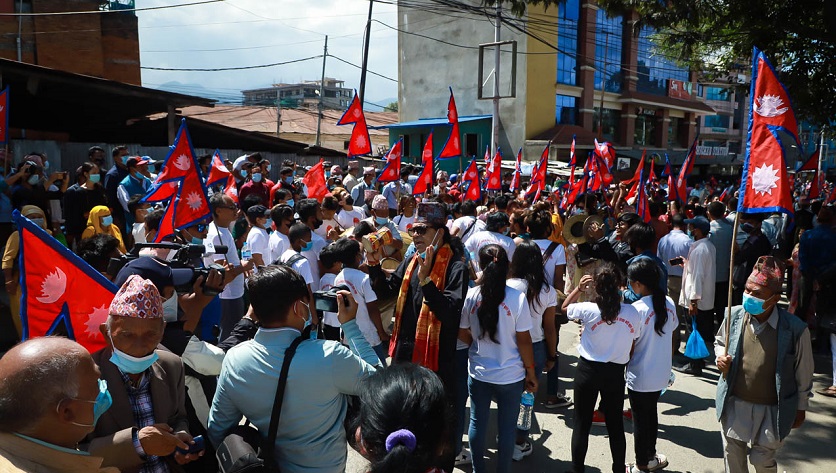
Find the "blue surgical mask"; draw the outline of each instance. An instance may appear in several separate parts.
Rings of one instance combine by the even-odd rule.
[[[126,165],[128,160],[130,156],[128,155],[125,155],[124,157],[123,155],[121,159],[123,163],[124,164]]]
[[[764,306],[765,300],[753,296],[745,293],[744,292],[742,301],[744,310],[750,314],[755,315],[760,315],[765,311]]]
[[[272,165],[267,165],[266,170],[268,173],[271,172],[272,168]]]
[[[121,372],[128,374],[138,374],[144,372],[160,358],[155,352],[140,358],[134,357],[118,350],[112,344],[113,353],[110,360]]]
[[[264,225],[264,228],[269,230],[272,229],[272,225],[273,223],[271,218],[267,218]]]
[[[290,206],[292,209],[295,205],[295,203],[294,199],[290,199],[286,201],[286,205]]]
[[[31,185],[33,185],[33,186],[38,184],[40,180],[40,176],[36,174],[28,178],[27,182]]]
[[[252,177],[252,181],[257,183],[262,181],[262,174],[260,173],[253,173]]]
[[[94,183],[99,183],[101,179],[101,175],[99,174],[92,174],[91,176],[90,174],[89,180]]]
[[[242,177],[242,178],[246,178],[248,174],[249,173],[245,170],[241,170],[240,173]]]
[[[37,225],[41,227],[41,228],[45,228],[45,219],[41,218],[34,218],[36,219],[31,219],[32,222]]]
[[[298,301],[306,307],[308,314],[304,321],[303,331],[312,325],[312,314],[309,305],[301,301]],[[311,330],[310,335],[310,339],[315,340],[317,339],[317,330]]]
[[[294,183],[293,182],[293,176],[288,176],[284,178],[285,183],[290,184]]]
[[[102,222],[101,222],[103,227],[107,227],[113,224],[113,217],[111,216],[106,216],[102,218]]]
[[[510,230],[511,229],[507,228],[503,231],[503,235],[509,235]]]
[[[692,231],[688,230],[687,232],[687,236],[693,240],[694,239],[694,235],[693,235]]]
[[[331,174],[330,171],[325,171],[325,175],[326,179],[330,178]]]
[[[84,427],[95,427],[101,415],[111,407],[112,403],[112,398],[108,390],[106,380],[102,379],[98,380],[99,386],[99,392],[95,400],[91,401],[74,398],[72,398],[73,400],[90,403],[94,403],[94,416],[92,424],[85,424],[74,422],[69,422],[73,425]]]
[[[308,241],[305,245],[303,245],[301,250],[302,252],[309,251],[311,250],[313,246],[313,242],[312,241]]]
[[[202,245],[204,244],[204,240],[200,238],[196,237],[192,237],[191,240],[191,244],[198,245]]]
[[[378,225],[386,225],[389,221],[389,219],[385,217],[375,217],[375,223]]]

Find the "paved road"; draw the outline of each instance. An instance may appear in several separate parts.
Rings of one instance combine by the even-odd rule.
[[[667,456],[671,465],[663,471],[685,473],[723,473],[722,448],[718,423],[715,419],[714,399],[716,383],[719,374],[712,365],[699,378],[677,373],[676,383],[661,397],[659,407],[659,438],[656,449]],[[811,401],[805,424],[789,436],[779,454],[779,472],[796,473],[836,472],[836,400],[816,395]],[[570,443],[574,411],[572,407],[554,410],[545,409],[541,404],[544,399],[538,396],[535,421],[531,431],[535,449],[533,454],[522,461],[514,463],[513,471],[519,473],[543,472],[560,473],[571,469]],[[573,323],[562,326],[560,347],[561,359],[561,389],[566,389],[568,395],[572,396],[572,381],[577,360],[578,329]],[[593,426],[587,458],[588,473],[609,472],[611,461],[605,427]],[[830,384],[830,359],[822,357],[817,359],[817,366],[814,390]],[[350,449],[347,472],[358,473],[365,471],[365,461]],[[631,422],[625,421],[627,436],[627,461],[634,462]],[[493,468],[496,453],[493,430],[488,437],[489,468]],[[467,467],[457,471],[471,472],[471,468]],[[545,387],[545,375],[540,384]],[[625,407],[630,404],[625,398]]]

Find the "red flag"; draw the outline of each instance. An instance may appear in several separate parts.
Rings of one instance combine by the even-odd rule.
[[[486,176],[486,190],[494,191],[501,190],[501,149],[498,147],[495,155],[487,169]]]
[[[818,171],[818,163],[820,154],[820,150],[817,148],[813,153],[797,170],[797,172],[806,171]]]
[[[633,177],[629,180],[624,182],[624,184],[633,184],[630,190],[625,199],[625,200],[629,200],[636,197],[638,189],[638,183],[642,180],[643,176],[643,170],[645,163],[646,154],[646,150],[644,150],[639,164],[638,165]]]
[[[486,167],[489,166],[490,162],[490,147],[488,146],[486,146],[486,152],[484,158],[484,163]]]
[[[808,194],[807,198],[811,200],[819,198],[821,194],[820,187],[819,177],[819,172],[815,171],[811,180]]]
[[[649,223],[651,219],[648,200],[645,183],[643,177],[643,172],[642,172],[637,183],[638,186],[636,202],[636,213],[642,218],[645,223]]]
[[[9,85],[0,93],[0,144],[6,145],[9,140],[8,130],[9,122],[9,106],[8,102],[9,94]]]
[[[423,194],[432,190],[433,174],[433,145],[432,141],[433,137],[433,132],[431,131],[425,144],[422,154],[422,164],[423,168],[413,187],[413,195]]]
[[[596,138],[594,141],[594,151],[596,155],[604,159],[606,163],[608,169],[612,168],[615,161],[616,156],[616,152],[612,144],[608,142],[599,143]]]
[[[648,183],[653,183],[657,178],[656,174],[655,173],[655,164],[653,159],[651,157],[651,160],[649,166],[650,166],[648,179],[647,180]]]
[[[163,217],[161,218],[160,225],[154,240],[155,244],[161,242],[165,237],[173,235],[175,231],[174,224],[174,213],[175,205],[166,205]]]
[[[448,111],[447,113],[448,123],[452,125],[451,132],[440,153],[437,159],[443,159],[447,158],[458,157],[462,155],[461,146],[461,136],[459,126],[457,110],[452,90],[450,86],[450,98],[448,102]]]
[[[476,164],[475,157],[473,157],[462,178],[462,185],[468,182],[467,190],[462,196],[462,201],[470,200],[478,203],[481,199],[481,188],[478,169]]]
[[[20,235],[19,265],[20,269],[21,302],[20,306],[24,340],[49,335],[65,326],[68,338],[75,340],[92,353],[107,346],[98,326],[106,322],[111,302],[118,288],[97,271],[57,241],[39,226],[14,211],[13,216]]]
[[[314,198],[321,202],[328,192],[323,165],[323,159],[321,158],[319,162],[310,169],[302,179],[302,182],[307,186],[308,198]]]
[[[347,156],[351,158],[358,156],[371,154],[371,147],[370,138],[365,117],[356,91],[349,107],[336,124],[341,125],[354,124],[349,142]]]
[[[826,202],[828,205],[834,203],[835,200],[836,202],[836,186],[834,186],[827,199],[827,202]]]
[[[181,181],[180,188],[173,202],[174,212],[174,217],[173,224],[175,229],[179,229],[184,228],[210,216],[211,212],[208,201],[206,189],[197,172],[198,167],[195,165],[195,172],[189,174]]]
[[[683,204],[687,202],[688,195],[687,188],[687,178],[692,172],[694,167],[696,156],[696,151],[697,139],[696,137],[683,163],[675,183],[676,199],[683,203]],[[672,191],[669,187],[669,193]]]
[[[231,173],[227,168],[218,149],[217,148],[212,157],[212,161],[208,177],[206,180],[206,185],[210,186],[227,181]]]
[[[188,174],[192,172],[197,172],[195,168],[199,167],[195,158],[190,137],[186,125],[185,120],[183,118],[174,143],[170,148],[169,153],[163,163],[162,168],[154,183],[157,184],[183,178]]]
[[[515,164],[515,168],[509,188],[511,192],[518,190],[521,186],[521,166],[522,148],[520,148],[517,155]]]
[[[228,196],[237,204],[239,201],[237,188],[234,176],[230,174],[227,179],[226,184],[224,188],[224,193]]]
[[[392,146],[385,157],[386,163],[385,167],[377,178],[377,181],[382,182],[390,182],[400,180],[401,161],[403,144],[403,140],[402,138]]]
[[[785,155],[782,145],[782,139],[787,146],[794,145],[801,147],[798,137],[798,127],[788,93],[778,79],[774,70],[763,53],[755,47],[753,55],[753,70],[750,91],[750,105],[746,157],[743,165],[738,212],[755,213],[780,211],[792,215],[793,205],[789,183]],[[779,131],[793,138],[794,143],[789,142],[779,136]]]

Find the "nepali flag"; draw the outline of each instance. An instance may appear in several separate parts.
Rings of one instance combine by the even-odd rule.
[[[818,199],[821,195],[821,186],[820,177],[822,177],[818,171],[815,171],[811,180],[808,195],[808,200]]]
[[[450,134],[441,151],[437,159],[444,159],[462,156],[461,145],[461,138],[457,110],[453,94],[452,87],[450,87],[450,98],[448,102],[448,109],[447,116],[448,122],[452,127]]]
[[[696,137],[683,163],[675,183],[676,200],[680,200],[683,204],[687,202],[688,195],[687,188],[687,178],[692,172],[694,167],[696,156],[696,151],[697,139]],[[669,194],[671,191],[669,187]]]
[[[481,199],[481,187],[478,168],[474,157],[464,173],[462,179],[462,186],[468,184],[466,190],[462,196],[462,202],[470,200],[478,203]]]
[[[646,150],[644,150],[639,164],[638,165],[633,177],[629,180],[624,182],[624,184],[633,184],[625,199],[629,201],[637,196],[639,184],[643,178],[643,169],[645,164],[646,158]]]
[[[0,144],[7,145],[9,140],[8,130],[9,118],[9,106],[8,102],[9,96],[9,85],[0,93]]]
[[[594,151],[596,155],[603,159],[606,163],[607,169],[611,169],[615,161],[616,156],[616,152],[612,144],[608,142],[600,143],[596,139],[594,141]]]
[[[486,146],[486,151],[484,157],[484,163],[486,167],[490,165],[490,146]]]
[[[778,79],[774,70],[763,53],[755,47],[753,54],[753,68],[750,92],[750,104],[746,154],[742,173],[738,211],[743,213],[782,212],[792,215],[793,208],[785,155],[782,143],[801,147],[798,137],[798,127],[788,93]],[[794,143],[784,141],[788,136]]]
[[[547,173],[549,153],[551,142],[550,140],[545,147],[538,162],[532,171],[530,187],[526,191],[526,197],[532,197],[534,201],[538,200],[541,192],[545,191],[545,184]]]
[[[432,141],[433,137],[433,132],[431,131],[425,144],[422,154],[422,164],[423,168],[413,187],[413,195],[423,194],[432,190],[433,174],[433,145]]]
[[[118,289],[114,284],[59,242],[39,226],[15,210],[13,216],[20,238],[18,259],[20,271],[22,336],[23,340],[55,334],[63,334],[79,343],[92,353],[106,347],[106,342],[99,329],[100,325],[106,322],[111,302]]]
[[[310,169],[301,180],[303,184],[307,187],[307,197],[317,199],[320,203],[328,193],[324,170],[323,159],[321,158],[319,162]]]
[[[385,167],[377,178],[377,181],[382,182],[392,182],[400,179],[401,163],[403,144],[403,138],[400,138],[390,149],[384,158],[386,162]]]
[[[234,176],[231,173],[227,180],[226,184],[224,188],[224,194],[231,198],[237,205],[239,202],[238,192]]]
[[[649,165],[650,167],[647,182],[648,184],[652,184],[657,178],[655,172],[655,164],[653,159],[652,157]]]
[[[501,149],[498,147],[493,159],[487,169],[486,176],[486,190],[492,191],[501,190]]]
[[[522,148],[520,148],[517,155],[515,164],[515,168],[509,188],[511,192],[517,191],[521,186],[521,168]]]
[[[818,166],[820,151],[817,147],[813,154],[796,170],[797,172],[808,171],[818,171]]]
[[[228,182],[228,177],[232,175],[226,166],[218,149],[216,149],[212,156],[212,160],[208,177],[206,181],[207,188],[217,184]]]
[[[347,153],[348,159],[358,156],[367,155],[371,154],[371,143],[366,121],[356,90],[349,107],[336,124],[341,126],[350,124],[354,125],[350,139]]]
[[[834,186],[827,199],[826,204],[830,205],[836,201],[836,186]]]
[[[638,181],[638,188],[636,202],[636,212],[642,219],[645,223],[649,223],[651,219],[648,198],[646,190],[646,186],[643,177],[643,172],[642,172]]]

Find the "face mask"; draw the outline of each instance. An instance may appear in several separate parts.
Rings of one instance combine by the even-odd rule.
[[[241,170],[240,173],[242,177],[242,178],[246,178],[248,174],[249,173],[245,170]]]
[[[506,236],[509,234],[510,230],[511,229],[507,228],[503,231],[503,235],[507,235]]]
[[[305,302],[297,301],[306,307],[307,311],[307,316],[304,320],[304,323],[303,330],[312,324],[312,316],[309,305],[304,303]]]
[[[325,171],[325,175],[326,179],[330,178],[331,174],[330,171]]]
[[[176,322],[178,319],[178,298],[176,292],[175,292],[172,297],[162,302],[163,313],[163,317],[166,322]]]
[[[311,250],[313,246],[313,242],[312,241],[308,241],[305,245],[302,246],[301,250],[302,252],[309,251]]]
[[[32,222],[37,225],[41,227],[41,228],[45,228],[45,219],[41,218],[34,218],[36,219],[31,219]]]
[[[69,422],[73,425],[81,427],[86,427],[91,428],[96,426],[99,417],[111,407],[112,403],[112,398],[107,388],[107,384],[106,380],[100,379],[99,382],[99,393],[94,401],[83,400],[81,399],[72,398],[73,400],[90,403],[94,403],[94,416],[92,424],[85,424],[74,422]]]
[[[102,218],[102,225],[103,227],[107,227],[113,224],[113,217],[111,216],[106,216]]]
[[[261,182],[262,178],[262,174],[260,173],[254,173],[252,176],[252,178],[253,182],[257,182],[255,183]]]
[[[154,211],[154,207],[149,207],[145,209],[146,214],[149,214],[153,212]]]
[[[269,173],[272,169],[272,165],[267,165],[266,170]]]
[[[272,229],[272,225],[273,223],[271,218],[267,218],[264,225],[265,229]]]
[[[745,223],[741,225],[741,230],[746,233],[750,233],[754,230],[755,226],[749,223]]]
[[[378,225],[386,225],[389,221],[389,219],[385,217],[375,217],[375,223]]]
[[[284,182],[288,184],[292,184],[293,182],[293,176],[288,176],[284,178]]]
[[[121,161],[122,159],[122,163],[126,165],[129,158],[129,156],[127,155],[123,156],[122,155]]]
[[[43,166],[45,170],[48,170],[50,167],[50,163],[47,161],[45,161]]]
[[[101,175],[99,174],[92,174],[91,176],[90,174],[89,180],[93,183],[99,183],[101,179]]]
[[[694,235],[693,235],[692,231],[688,230],[687,232],[687,236],[691,239],[693,240],[694,239]]]
[[[38,184],[40,180],[40,176],[38,175],[33,175],[29,177],[27,181],[30,185],[34,185]]]
[[[191,244],[198,245],[203,245],[203,239],[196,237],[192,237],[191,240]]]
[[[292,209],[295,205],[295,203],[294,199],[290,199],[286,201],[286,205],[290,206]]]
[[[134,357],[118,350],[112,344],[113,352],[110,361],[122,372],[128,374],[138,374],[143,372],[149,368],[153,363],[157,361],[159,357],[155,352],[140,358]]]
[[[765,310],[764,306],[765,300],[753,296],[745,293],[743,295],[743,307],[745,311],[753,315],[758,315],[763,314]]]

